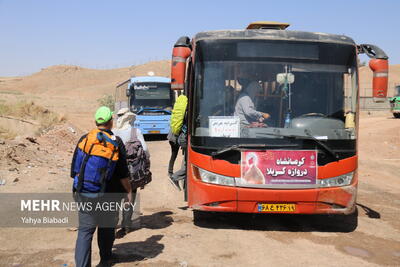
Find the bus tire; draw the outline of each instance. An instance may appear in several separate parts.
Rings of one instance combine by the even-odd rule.
[[[351,213],[347,215],[335,215],[339,217],[338,218],[337,222],[341,225],[340,230],[344,232],[351,232],[355,231],[358,225],[358,211],[356,207],[354,211],[354,212]]]
[[[393,116],[396,118],[400,118],[400,113],[393,113]]]
[[[195,224],[207,221],[208,220],[213,218],[213,212],[210,212],[198,210],[193,210],[193,220]]]

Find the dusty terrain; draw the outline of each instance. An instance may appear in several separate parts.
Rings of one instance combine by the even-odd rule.
[[[141,228],[116,241],[114,248],[120,259],[114,266],[303,266],[374,266],[383,265],[400,266],[400,120],[393,119],[390,112],[370,112],[362,112],[360,122],[359,163],[358,226],[355,231],[348,233],[342,231],[337,226],[340,222],[333,218],[321,216],[245,215],[224,215],[197,224],[193,223],[192,211],[186,207],[182,193],[175,190],[167,181],[166,170],[169,153],[169,144],[163,140],[148,141],[152,162],[153,182],[141,192]],[[14,140],[0,140],[0,179],[5,179],[5,185],[0,185],[0,193],[11,192],[70,192],[69,166],[74,145],[80,134],[92,127],[92,113],[98,104],[87,91],[97,86],[85,80],[76,81],[78,88],[65,86],[56,90],[39,86],[24,89],[29,83],[18,84],[15,79],[0,82],[1,100],[9,102],[25,99],[34,101],[67,117],[67,121],[54,126],[33,139],[27,140],[33,134],[27,130]],[[74,266],[74,247],[77,233],[64,228],[0,228],[0,266]],[[115,77],[106,78],[92,71],[93,79],[104,79],[101,94],[112,92],[112,85],[127,78],[131,73],[128,67]],[[99,261],[97,245],[93,240],[93,265]],[[12,83],[17,90],[12,92]]]

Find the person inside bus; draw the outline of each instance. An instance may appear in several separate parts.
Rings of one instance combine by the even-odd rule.
[[[255,109],[254,101],[258,93],[262,88],[258,81],[254,81],[250,82],[248,80],[238,79],[238,81],[241,85],[243,89],[239,95],[236,102],[234,115],[239,117],[241,125],[247,127],[254,123],[262,123],[271,116],[267,113],[261,112]]]

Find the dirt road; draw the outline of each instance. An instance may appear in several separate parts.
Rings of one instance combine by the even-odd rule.
[[[169,153],[169,147],[167,141],[154,141],[148,142],[151,154],[154,181],[141,192],[141,228],[115,241],[115,253],[119,255],[119,261],[115,266],[301,266],[353,266],[400,265],[400,120],[393,120],[388,112],[370,115],[363,114],[360,122],[359,169],[360,184],[357,202],[359,215],[357,229],[350,233],[341,232],[337,226],[340,222],[333,218],[321,216],[243,215],[225,215],[194,225],[191,210],[187,208],[181,193],[173,189],[167,180],[166,169]],[[76,233],[63,228],[43,229],[35,229],[1,228],[0,233],[0,266],[73,266],[74,247]],[[5,186],[0,187],[0,192],[68,192],[72,184],[65,169],[69,163],[71,154],[65,146],[60,151],[50,147],[53,139],[43,137],[37,141],[44,144],[52,155],[40,154],[44,163],[35,163],[34,167],[28,168],[26,162],[20,163],[18,173],[2,168],[0,175],[8,178]],[[93,265],[99,261],[97,246],[94,240]],[[52,173],[48,172],[49,165],[57,166]],[[19,177],[19,181],[14,183],[10,180]]]

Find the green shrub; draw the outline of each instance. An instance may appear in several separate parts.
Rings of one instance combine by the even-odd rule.
[[[111,94],[107,94],[97,100],[100,106],[104,106],[108,107],[113,111],[114,111],[114,107],[115,103],[114,100],[114,96]]]

